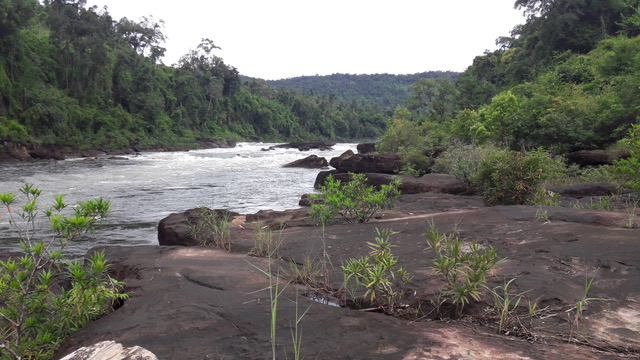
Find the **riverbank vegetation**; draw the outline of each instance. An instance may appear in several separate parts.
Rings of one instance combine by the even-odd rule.
[[[614,158],[629,152],[634,137],[633,126],[640,121],[640,1],[634,0],[605,2],[560,0],[553,1],[519,0],[514,5],[528,16],[526,23],[514,28],[511,35],[498,39],[499,49],[475,58],[472,65],[453,82],[448,79],[420,79],[410,87],[410,96],[403,107],[398,107],[389,121],[388,129],[377,145],[379,151],[401,154],[408,172],[419,174],[429,171],[433,163],[429,159],[446,148],[451,150],[493,146],[525,153],[542,147],[552,156],[580,150],[608,149]],[[461,169],[458,164],[456,171],[469,183],[469,169]],[[471,166],[479,163],[477,157],[465,163]]]
[[[47,0],[41,3],[36,0],[13,1],[1,0],[0,20],[0,141],[79,147],[103,147],[108,149],[192,144],[197,139],[297,140],[324,139],[338,140],[376,138],[384,131],[385,119],[382,112],[360,102],[343,102],[327,95],[316,95],[290,89],[273,90],[263,81],[242,81],[237,69],[226,63],[216,54],[219,49],[212,40],[204,39],[172,66],[161,64],[164,48],[163,22],[146,16],[137,21],[124,18],[119,20],[113,19],[106,8],[86,7],[86,1]]]

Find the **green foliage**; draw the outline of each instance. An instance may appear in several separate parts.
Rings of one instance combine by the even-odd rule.
[[[504,205],[531,204],[544,181],[548,176],[548,166],[551,160],[548,153],[539,149],[525,154],[503,150],[498,150],[484,157],[474,181],[476,188],[480,191],[488,205]]]
[[[464,244],[456,233],[448,234],[439,232],[434,222],[430,221],[430,228],[425,232],[428,248],[435,252],[436,258],[432,263],[435,274],[441,274],[447,286],[441,291],[441,295],[447,299],[456,306],[456,315],[460,316],[465,305],[472,300],[480,301],[486,282],[486,277],[494,265],[500,261],[494,249],[481,247],[473,241],[469,244]]]
[[[0,141],[33,142],[84,148],[91,147],[121,148],[134,146],[140,148],[162,145],[192,145],[197,138],[261,139],[274,141],[324,139],[343,140],[379,137],[386,124],[382,111],[374,106],[355,102],[342,102],[329,95],[316,95],[303,91],[270,89],[264,82],[242,82],[237,69],[225,63],[216,53],[219,49],[210,39],[204,39],[171,67],[158,63],[164,52],[163,23],[146,16],[137,22],[125,18],[114,22],[109,14],[80,2],[49,1],[42,4],[33,0],[23,1],[2,1],[0,48]]]
[[[454,72],[430,71],[421,73],[402,75],[380,74],[364,75],[336,74],[321,76],[304,76],[278,80],[266,80],[267,84],[277,90],[294,89],[306,93],[310,92],[334,97],[339,100],[347,102],[359,102],[376,108],[393,109],[405,103],[409,93],[409,86],[419,79],[439,79],[444,78],[454,80],[458,74]]]
[[[91,200],[77,204],[71,212],[66,211],[67,206],[61,195],[55,197],[52,206],[40,210],[39,197],[43,191],[26,183],[20,190],[24,202],[20,206],[17,194],[1,193],[0,200],[7,211],[4,215],[19,234],[24,255],[18,258],[11,258],[0,262],[0,326],[3,330],[0,334],[0,353],[3,359],[48,359],[61,341],[72,332],[112,309],[114,302],[128,298],[119,292],[124,284],[109,277],[107,264],[104,254],[100,252],[92,253],[84,266],[76,261],[66,261],[62,259],[63,250],[71,241],[88,232],[93,232],[95,223],[106,216],[110,206],[109,202],[102,199]],[[45,218],[49,226],[49,231],[41,235],[41,222]],[[69,283],[57,281],[60,276]]]
[[[525,292],[514,294],[510,292],[509,287],[516,279],[512,279],[499,286],[498,286],[490,290],[493,300],[494,305],[492,310],[498,317],[498,334],[503,334],[506,329],[520,322],[517,312],[521,302],[524,298]],[[535,312],[535,307],[530,314],[532,317]]]
[[[193,223],[189,222],[189,231],[191,236],[198,241],[199,244],[205,246],[213,246],[230,251],[230,229],[229,225],[231,215],[227,212],[218,212],[205,207],[201,207],[198,213],[198,219]]]
[[[623,140],[623,142],[628,148],[629,154],[629,158],[620,159],[615,161],[614,168],[615,172],[622,175],[626,181],[625,185],[630,188],[637,190],[640,190],[640,124],[632,125],[632,129],[628,132],[628,137]]]
[[[399,187],[401,182],[397,179],[388,185],[381,185],[380,189],[376,190],[373,186],[367,185],[367,177],[363,174],[350,173],[350,181],[343,184],[340,180],[336,180],[330,175],[320,189],[323,195],[313,195],[314,198],[319,198],[324,201],[320,204],[314,204],[310,213],[312,218],[325,224],[335,218],[340,218],[349,223],[361,223],[368,222],[378,211],[388,209],[392,207],[394,202],[400,195]]]
[[[451,146],[436,159],[433,171],[439,173],[445,173],[453,175],[464,184],[467,190],[473,190],[473,181],[480,168],[483,158],[488,155],[497,151],[493,146],[480,146],[455,144]]]
[[[377,151],[381,153],[389,153],[398,154],[401,158],[405,167],[404,171],[416,175],[422,175],[428,172],[431,165],[430,154],[434,148],[441,146],[444,141],[444,124],[431,122],[418,122],[412,119],[412,113],[406,108],[400,107],[395,110],[393,117],[389,122],[386,132],[376,144]]]
[[[386,306],[389,312],[393,312],[399,297],[403,295],[402,288],[407,284],[410,279],[408,272],[403,267],[397,267],[398,257],[393,257],[391,250],[393,246],[389,239],[393,232],[389,229],[380,230],[376,228],[377,237],[371,242],[367,242],[370,250],[369,254],[360,258],[354,258],[349,260],[341,266],[345,278],[344,281],[346,285],[352,278],[357,285],[365,288],[364,298],[368,298],[371,303]]]
[[[274,236],[273,230],[267,225],[258,224],[254,230],[254,245],[250,252],[251,255],[261,257],[274,258],[278,256],[279,249],[283,242],[282,234],[280,233],[276,236]]]

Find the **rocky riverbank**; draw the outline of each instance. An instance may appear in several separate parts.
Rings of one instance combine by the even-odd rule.
[[[291,331],[295,328],[296,306],[304,316],[298,325],[302,332],[302,353],[306,358],[329,359],[612,359],[639,358],[640,338],[637,333],[640,316],[640,271],[638,230],[625,227],[628,213],[592,211],[555,207],[544,208],[549,218],[544,221],[535,218],[539,207],[525,206],[485,207],[479,197],[432,193],[402,195],[396,208],[365,224],[336,224],[327,227],[324,233],[306,218],[284,213],[252,217],[236,216],[233,222],[230,252],[208,247],[161,246],[111,247],[105,249],[113,265],[114,276],[126,282],[130,299],[119,309],[73,334],[60,348],[58,357],[77,348],[107,340],[114,340],[128,347],[141,346],[156,354],[160,359],[262,359],[271,358],[269,280],[259,269],[289,269],[291,260],[302,265],[307,257],[318,262],[325,252],[333,264],[325,283],[339,289],[343,278],[338,266],[348,259],[366,254],[376,228],[389,228],[396,232],[391,238],[393,253],[412,276],[402,303],[407,309],[402,318],[369,311],[326,305],[304,296],[309,289],[293,284],[280,283],[282,292],[277,311],[276,339],[277,358],[292,357]],[[456,228],[462,239],[493,247],[506,260],[498,265],[487,281],[490,289],[513,279],[512,295],[523,293],[538,305],[530,324],[512,324],[506,335],[497,335],[497,316],[490,311],[493,302],[486,291],[481,301],[470,304],[461,319],[433,313],[435,294],[444,286],[432,269],[433,253],[426,251],[424,233],[431,221],[444,232]],[[272,260],[247,255],[253,244],[256,227],[269,217],[275,225],[279,216],[288,216],[287,226],[278,235],[282,240],[278,259]],[[603,299],[588,301],[576,323],[576,303],[584,298],[585,277],[596,277],[587,297]]]
[[[23,144],[6,141],[0,141],[0,162],[42,160],[56,161],[68,158],[91,158],[107,156],[119,156],[136,154],[142,151],[160,152],[173,151],[186,151],[194,149],[231,148],[236,147],[236,142],[232,140],[197,139],[194,143],[188,146],[165,146],[143,147],[135,146],[113,150],[97,148],[79,149],[67,146],[46,145],[36,144]]]

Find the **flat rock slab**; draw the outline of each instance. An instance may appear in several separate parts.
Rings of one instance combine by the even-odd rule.
[[[506,261],[496,266],[488,285],[492,288],[514,278],[513,293],[527,292],[530,299],[537,299],[541,312],[534,322],[529,336],[508,336],[495,334],[495,319],[488,314],[490,297],[469,306],[470,316],[458,320],[435,321],[425,317],[410,321],[377,313],[323,305],[303,296],[305,289],[292,284],[280,283],[276,327],[277,359],[293,358],[291,336],[297,314],[306,313],[299,324],[302,334],[302,355],[310,359],[637,359],[640,340],[637,331],[640,318],[640,232],[623,227],[627,214],[546,207],[550,222],[535,221],[537,207],[523,206],[482,207],[478,198],[435,194],[420,194],[403,198],[396,209],[367,224],[327,226],[325,233],[314,227],[289,227],[278,234],[284,240],[279,254],[284,260],[269,260],[205,247],[106,247],[107,256],[114,264],[114,276],[125,281],[131,298],[118,310],[101,318],[75,333],[62,344],[60,355],[105,339],[113,340],[128,347],[141,346],[164,359],[264,359],[271,358],[269,278],[261,271],[289,269],[288,259],[301,263],[306,256],[318,260],[326,251],[336,270],[326,281],[338,287],[342,279],[337,270],[342,261],[368,253],[367,242],[375,237],[375,228],[390,228],[397,233],[392,236],[393,252],[414,277],[408,287],[407,304],[428,303],[442,286],[430,265],[435,256],[426,250],[424,232],[432,221],[442,232],[455,229],[465,241],[473,240],[483,246],[493,246]],[[571,328],[567,319],[575,309],[576,302],[582,298],[585,277],[596,274],[589,297],[608,299],[589,302],[578,328]],[[250,243],[251,236],[234,241]]]

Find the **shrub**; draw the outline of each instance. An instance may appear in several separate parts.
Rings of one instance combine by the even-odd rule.
[[[493,146],[485,147],[480,147],[472,145],[455,145],[450,147],[437,158],[433,170],[435,172],[446,173],[454,176],[463,183],[468,190],[473,190],[473,178],[479,170],[482,159],[487,154],[496,150]]]
[[[38,199],[42,191],[26,183],[20,190],[25,199],[23,206],[15,206],[17,195],[10,193],[0,193],[0,199],[6,210],[3,215],[8,218],[9,224],[18,231],[24,255],[0,262],[0,345],[1,358],[24,359],[45,359],[50,357],[57,346],[68,334],[100,315],[112,309],[114,302],[127,297],[119,291],[125,285],[109,277],[104,253],[92,253],[85,266],[76,261],[66,261],[62,259],[62,251],[71,241],[88,232],[93,232],[95,223],[107,215],[110,204],[101,198],[80,203],[75,206],[72,214],[64,214],[67,207],[61,195],[55,197],[53,205],[42,212],[48,222],[50,231],[40,235],[41,223],[38,205]]]
[[[629,187],[636,190],[640,190],[640,124],[632,126],[628,133],[628,137],[623,140],[623,142],[628,148],[630,156],[628,158],[616,160],[614,164],[616,172],[626,177],[626,181],[625,186]]]
[[[368,222],[374,215],[377,211],[391,208],[394,202],[400,195],[399,187],[401,182],[397,179],[388,185],[381,185],[380,189],[376,190],[373,186],[367,185],[367,177],[363,174],[350,173],[351,180],[344,184],[339,180],[334,179],[331,175],[327,178],[324,184],[321,188],[322,195],[312,195],[312,198],[320,198],[325,201],[320,204],[314,204],[310,213],[311,217],[316,220],[325,223],[335,218],[341,218],[349,223],[353,223],[357,222],[361,223]]]
[[[193,238],[197,240],[200,245],[207,246],[207,245],[216,247],[230,251],[230,231],[229,224],[231,216],[228,212],[223,212],[219,213],[202,206],[198,215],[198,222],[188,224],[190,233]]]
[[[410,279],[406,269],[397,266],[398,258],[393,256],[391,252],[391,244],[388,238],[394,233],[389,229],[380,230],[376,228],[377,236],[373,242],[367,242],[371,251],[367,256],[351,259],[344,263],[341,267],[345,277],[344,281],[346,286],[350,279],[354,279],[357,285],[366,288],[364,297],[369,299],[370,303],[379,303],[384,306],[387,306],[389,311],[394,311],[396,300],[403,295],[402,289]]]
[[[548,153],[539,149],[526,154],[504,150],[498,150],[484,157],[481,162],[479,170],[474,178],[473,182],[480,191],[488,205],[506,205],[531,204],[534,197],[538,192],[549,173],[548,168],[553,162]]]
[[[486,276],[491,270],[494,265],[500,261],[493,247],[482,248],[474,242],[469,243],[466,251],[461,239],[455,234],[440,233],[432,221],[430,227],[425,233],[428,247],[435,252],[436,258],[432,263],[435,273],[442,275],[446,283],[446,287],[439,294],[456,306],[456,316],[460,316],[464,307],[471,300],[480,301],[483,290],[486,286]]]

